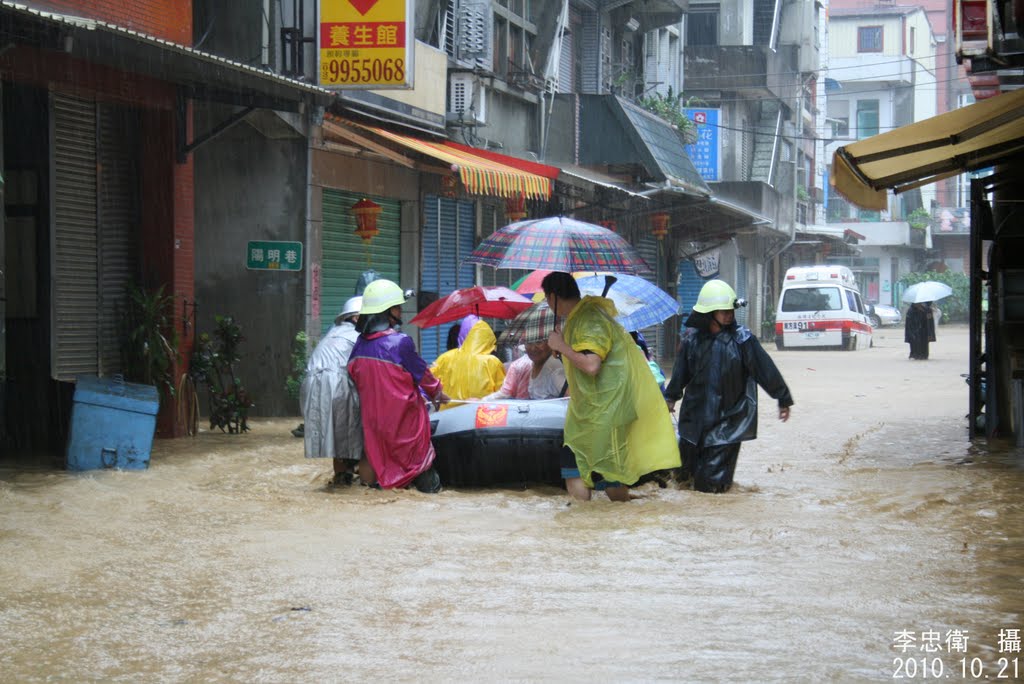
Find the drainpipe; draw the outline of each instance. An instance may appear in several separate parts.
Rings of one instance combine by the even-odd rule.
[[[271,0],[263,0],[262,5],[261,28],[261,66],[265,69],[270,67],[270,32]],[[299,2],[303,0],[295,0]]]

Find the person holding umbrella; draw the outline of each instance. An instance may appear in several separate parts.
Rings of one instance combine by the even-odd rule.
[[[910,305],[905,318],[905,341],[910,346],[909,358],[913,360],[927,360],[929,356],[929,343],[936,341],[935,324],[932,302],[915,302]]]
[[[678,399],[683,398],[679,423],[679,446],[682,457],[682,474],[685,479],[693,478],[694,490],[711,493],[725,492],[731,487],[739,451],[743,441],[755,439],[757,435],[757,384],[778,401],[780,421],[788,421],[793,400],[789,389],[771,358],[751,331],[735,322],[735,308],[745,305],[726,282],[715,279],[704,284],[691,314],[687,319],[670,381],[663,394],[672,412]]]
[[[359,463],[359,477],[368,485],[378,484],[384,488],[400,488],[412,483],[422,492],[435,493],[441,490],[440,478],[432,466],[436,454],[430,439],[430,421],[421,390],[437,405],[449,401],[439,380],[432,375],[411,338],[395,328],[401,324],[401,308],[406,298],[404,291],[391,280],[379,279],[368,284],[365,289],[357,328],[360,334],[351,353],[347,367],[360,396],[366,460]]]
[[[578,500],[590,500],[593,489],[604,490],[609,499],[621,501],[629,500],[629,488],[647,474],[680,467],[680,459],[671,418],[642,352],[627,332],[615,319],[617,311],[608,298],[589,296],[581,299],[579,288],[571,273],[553,272],[543,278],[542,287],[548,305],[556,316],[565,316],[564,327],[549,333],[548,344],[553,351],[561,354],[570,394],[564,430],[565,445],[569,450],[561,466],[569,494]]]

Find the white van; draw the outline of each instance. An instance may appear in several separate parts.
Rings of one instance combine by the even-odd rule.
[[[846,266],[813,266],[809,267],[794,267],[787,270],[776,314],[775,341],[779,350],[803,347],[836,348],[846,350],[866,349],[872,345],[872,327],[853,272]]]

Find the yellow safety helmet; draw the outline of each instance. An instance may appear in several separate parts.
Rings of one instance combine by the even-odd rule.
[[[694,311],[701,313],[710,313],[717,310],[732,310],[744,304],[739,303],[735,292],[731,286],[722,280],[714,279],[704,284],[700,291],[697,301],[693,307]]]
[[[366,287],[362,296],[362,304],[359,311],[360,315],[374,314],[384,312],[394,306],[400,306],[405,303],[406,299],[405,293],[402,288],[392,281],[384,279],[380,279],[370,282]]]

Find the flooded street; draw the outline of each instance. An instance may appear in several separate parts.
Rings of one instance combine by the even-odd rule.
[[[760,438],[742,447],[733,490],[718,496],[649,485],[628,505],[599,500],[571,506],[562,490],[446,490],[439,495],[330,487],[327,461],[304,460],[302,441],[289,435],[297,419],[256,420],[242,437],[203,432],[197,438],[156,442],[150,470],[139,472],[0,471],[0,669],[4,681],[261,682],[401,680],[872,681],[922,677],[922,657],[934,679],[985,679],[1024,677],[1024,655],[1001,651],[999,630],[1024,629],[1024,456],[1003,444],[984,450],[966,440],[967,327],[942,326],[928,362],[909,362],[901,328],[880,330],[873,349],[853,353],[771,350],[797,401],[789,424],[778,423],[774,403],[762,392]],[[965,652],[949,652],[947,637],[957,629],[967,638]],[[900,631],[914,637],[906,653],[896,646]]]

